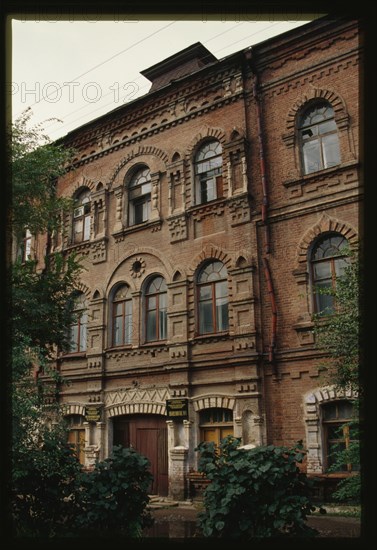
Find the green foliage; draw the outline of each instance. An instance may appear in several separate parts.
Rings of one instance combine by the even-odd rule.
[[[334,314],[325,316],[315,315],[313,319],[316,344],[317,348],[325,351],[328,358],[323,365],[326,371],[327,382],[334,384],[339,388],[359,390],[360,358],[360,336],[362,332],[362,318],[360,310],[361,290],[360,282],[361,272],[361,267],[356,253],[348,251],[347,255],[351,260],[343,275],[337,279],[335,288],[325,288],[317,291],[333,296],[336,304],[336,310]]]
[[[14,450],[13,456],[12,497],[11,502],[14,533],[15,537],[51,537],[65,535],[76,516],[76,504],[74,495],[77,491],[77,480],[80,473],[81,467],[73,451],[66,443],[66,433],[58,426],[47,427],[46,421],[37,416],[38,410],[36,408],[32,419],[25,418],[26,426],[18,426],[17,433],[23,433],[24,437]],[[32,408],[26,405],[25,410],[29,412]]]
[[[72,256],[64,260],[60,254],[55,254],[48,270],[37,272],[35,268],[35,262],[29,261],[22,264],[16,262],[11,268],[11,277],[12,297],[11,295],[13,341],[15,346],[13,359],[17,361],[14,366],[18,369],[13,371],[14,376],[25,371],[29,364],[33,361],[38,364],[45,366],[57,347],[64,350],[68,345],[68,330],[73,318],[72,310],[69,306],[69,297],[74,291],[80,271],[80,265]],[[24,351],[24,361],[21,360]]]
[[[97,536],[119,536],[131,538],[140,537],[144,527],[152,524],[152,518],[146,508],[149,500],[148,493],[153,477],[149,470],[149,460],[132,449],[119,447],[114,447],[112,457],[98,463],[92,472],[85,473],[81,476],[80,509],[76,519],[76,524],[81,534],[89,534]]]
[[[357,406],[362,397],[363,389],[360,385],[360,365],[362,358],[361,334],[363,329],[362,324],[363,320],[360,309],[360,302],[362,298],[362,289],[361,284],[362,266],[357,253],[349,250],[346,252],[350,260],[349,264],[342,276],[337,279],[335,289],[321,289],[322,293],[331,295],[335,298],[336,309],[335,313],[326,317],[314,316],[314,331],[317,348],[326,352],[327,358],[323,363],[326,383],[334,384],[338,390],[352,390],[358,394]],[[359,472],[354,475],[339,482],[337,490],[333,494],[334,498],[340,501],[360,502],[361,482]],[[335,464],[329,471],[340,470],[345,463],[360,464],[360,445],[358,440],[351,444],[349,449],[338,452]]]
[[[9,334],[11,347],[9,356],[11,371],[10,385],[12,424],[11,438],[11,477],[10,482],[11,506],[16,536],[53,536],[63,528],[72,514],[74,488],[80,466],[72,451],[66,445],[67,435],[57,409],[46,411],[44,404],[45,393],[50,392],[50,388],[35,382],[31,376],[32,370],[41,368],[46,370],[57,349],[66,347],[68,330],[73,317],[67,302],[77,282],[81,267],[74,257],[64,258],[62,254],[51,255],[48,239],[43,267],[38,269],[35,261],[11,262],[8,266],[7,281],[10,290],[8,306],[12,315]],[[27,129],[32,113],[28,110],[11,126],[8,143],[12,189],[12,199],[8,215],[8,234],[13,236],[17,241],[27,228],[34,234],[41,232],[51,233],[60,226],[62,210],[70,207],[70,202],[56,198],[54,178],[65,172],[72,152],[52,144],[43,133],[41,126]],[[59,377],[52,379],[54,392]]]
[[[361,478],[359,472],[355,470],[360,466],[360,428],[357,420],[353,420],[343,426],[347,426],[352,434],[352,440],[351,440],[348,448],[334,453],[335,460],[331,467],[327,470],[330,472],[335,472],[342,471],[346,464],[352,464],[354,471],[352,477],[348,477],[341,480],[337,485],[336,491],[332,493],[332,497],[336,500],[343,503],[349,502],[352,503],[359,503],[361,498]]]
[[[205,537],[226,538],[245,540],[264,537],[301,536],[311,536],[317,533],[306,524],[306,518],[315,508],[309,500],[310,481],[299,469],[297,464],[302,462],[305,454],[301,442],[291,449],[285,447],[265,446],[249,450],[239,448],[240,439],[229,436],[222,441],[218,451],[212,442],[201,443],[197,449],[200,453],[199,468],[211,482],[204,492],[204,511],[199,516],[199,523]]]
[[[41,124],[29,127],[32,114],[30,107],[14,122],[9,130],[8,140],[9,156],[11,167],[12,197],[9,221],[13,235],[19,237],[27,227],[34,234],[45,231],[46,229],[53,230],[59,228],[61,212],[72,207],[72,201],[55,195],[55,181],[57,177],[63,174],[71,164],[73,156],[73,151],[63,146],[52,143],[45,134]]]

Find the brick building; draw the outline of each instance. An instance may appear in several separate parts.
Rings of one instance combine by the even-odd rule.
[[[72,352],[58,356],[58,369],[71,383],[61,389],[60,400],[71,426],[70,440],[78,445],[81,461],[88,466],[108,456],[114,444],[131,445],[150,458],[154,482],[151,492],[180,499],[190,496],[189,473],[197,469],[196,445],[203,440],[218,441],[228,433],[242,438],[243,445],[292,444],[301,438],[308,450],[307,472],[325,474],[335,426],[350,416],[349,398],[324,385],[318,369],[322,358],[314,346],[311,315],[332,305],[313,293],[314,285],[331,285],[344,266],[341,246],[357,244],[361,193],[359,170],[359,31],[357,21],[322,18],[219,60],[198,42],[141,73],[153,83],[148,93],[69,133],[62,141],[78,151],[74,169],[58,181],[58,194],[77,199],[77,207],[65,220],[63,234],[55,236],[54,248],[68,254],[74,250],[82,257],[85,269],[77,286],[78,321],[72,328]]]

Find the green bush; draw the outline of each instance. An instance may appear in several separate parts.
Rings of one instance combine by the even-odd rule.
[[[267,446],[246,450],[239,447],[240,439],[229,436],[221,441],[220,449],[216,449],[214,443],[201,443],[196,450],[200,452],[199,469],[211,481],[204,493],[204,511],[199,514],[199,524],[204,537],[229,538],[247,540],[257,537],[312,536],[318,533],[307,525],[306,518],[315,508],[309,500],[309,491],[311,484],[305,474],[301,473],[297,465],[303,461],[304,454],[301,442],[291,449],[285,447]]]
[[[131,448],[125,448],[118,446],[113,449],[113,455],[102,462],[97,463],[94,470],[90,472],[83,473],[80,480],[80,511],[77,516],[76,525],[80,534],[93,536],[119,536],[132,538],[141,536],[143,528],[152,524],[153,520],[146,508],[149,501],[148,493],[153,477],[149,470],[149,460]]]
[[[64,535],[66,528],[74,522],[76,515],[76,507],[75,496],[77,479],[81,472],[81,467],[72,449],[67,446],[59,431],[44,429],[43,438],[38,444],[32,444],[14,453],[11,507],[13,528],[15,537],[52,537]]]

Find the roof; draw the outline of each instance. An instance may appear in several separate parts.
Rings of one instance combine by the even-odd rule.
[[[217,62],[217,58],[206,48],[199,42],[198,42],[180,51],[147,69],[140,71],[143,76],[152,82],[150,92],[167,85],[174,80],[195,72],[205,66]]]

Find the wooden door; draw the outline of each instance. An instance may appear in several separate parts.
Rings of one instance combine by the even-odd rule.
[[[85,429],[73,429],[68,432],[68,442],[74,447],[75,453],[81,464],[84,465],[85,463],[85,456],[84,452],[85,444]]]
[[[150,490],[150,494],[158,494],[165,497],[168,493],[168,466],[166,418],[162,416],[152,415],[131,415],[114,418],[114,445],[120,444],[126,447],[131,446],[150,461],[150,470],[153,476],[153,482]]]

